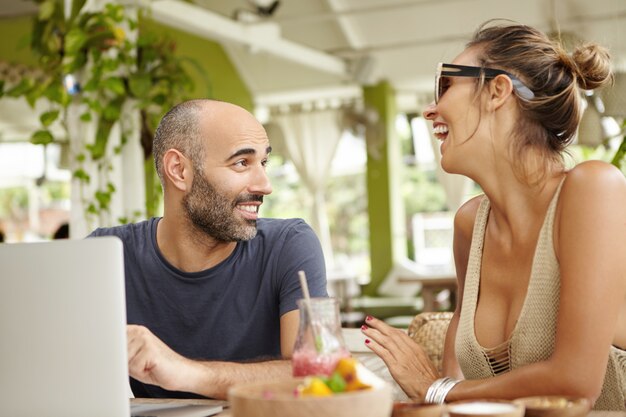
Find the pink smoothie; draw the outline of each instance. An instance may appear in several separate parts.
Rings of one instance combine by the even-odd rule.
[[[314,375],[330,376],[334,370],[340,358],[350,356],[349,352],[345,350],[324,354],[320,354],[311,350],[301,350],[293,353],[292,359],[293,377],[300,377]]]

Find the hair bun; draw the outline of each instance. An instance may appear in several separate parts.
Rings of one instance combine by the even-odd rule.
[[[612,79],[612,74],[610,64],[611,59],[608,49],[595,43],[586,43],[577,47],[572,54],[572,58],[576,66],[579,86],[584,89],[589,90],[595,89],[605,84],[609,83]]]

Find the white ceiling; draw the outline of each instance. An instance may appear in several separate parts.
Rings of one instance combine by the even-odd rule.
[[[626,0],[362,0],[282,0],[272,17],[259,17],[256,23],[239,23],[243,26],[254,28],[274,28],[284,40],[303,45],[325,55],[344,61],[346,69],[342,74],[316,69],[310,66],[296,63],[299,55],[294,53],[290,61],[271,52],[264,52],[240,42],[222,41],[257,100],[263,102],[298,98],[304,92],[320,92],[327,88],[342,86],[345,94],[355,91],[350,86],[387,80],[400,92],[413,97],[417,94],[426,95],[425,99],[430,99],[436,62],[450,61],[459,53],[474,31],[482,22],[494,18],[505,18],[533,26],[547,32],[553,31],[558,26],[562,32],[569,32],[584,40],[602,43],[610,48],[615,59],[616,69],[626,71]],[[234,22],[236,10],[250,11],[254,9],[253,0],[193,0],[196,6]]]
[[[459,53],[476,28],[484,21],[494,18],[505,18],[533,26],[548,32],[560,27],[561,31],[572,33],[584,40],[599,42],[611,48],[617,70],[626,71],[626,0],[281,0],[273,16],[263,17],[254,14],[254,2],[271,4],[271,0],[151,0],[155,18],[160,21],[222,43],[258,103],[267,104],[311,99],[323,95],[353,96],[360,94],[360,85],[387,80],[406,98],[404,107],[430,99],[436,62],[451,60]],[[0,0],[0,16],[19,12],[29,3],[16,0]]]

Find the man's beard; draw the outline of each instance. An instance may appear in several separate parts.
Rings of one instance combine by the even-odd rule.
[[[194,226],[209,236],[220,241],[229,242],[254,239],[257,232],[256,220],[237,218],[235,212],[236,205],[244,202],[257,201],[262,202],[264,196],[251,194],[239,196],[236,200],[232,201],[214,187],[202,173],[196,171],[190,192],[182,200],[184,210]]]

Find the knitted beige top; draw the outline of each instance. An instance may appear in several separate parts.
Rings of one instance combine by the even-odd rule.
[[[560,285],[560,269],[553,247],[553,227],[556,206],[562,183],[558,188],[549,206],[539,237],[535,253],[526,297],[517,322],[509,339],[495,348],[486,349],[479,344],[475,336],[474,322],[478,297],[484,236],[490,209],[489,200],[484,196],[476,216],[464,289],[462,307],[455,344],[457,358],[466,379],[484,379],[532,363],[548,359],[552,354],[554,349]],[[595,410],[626,410],[626,352],[612,346],[602,391],[594,406]]]

